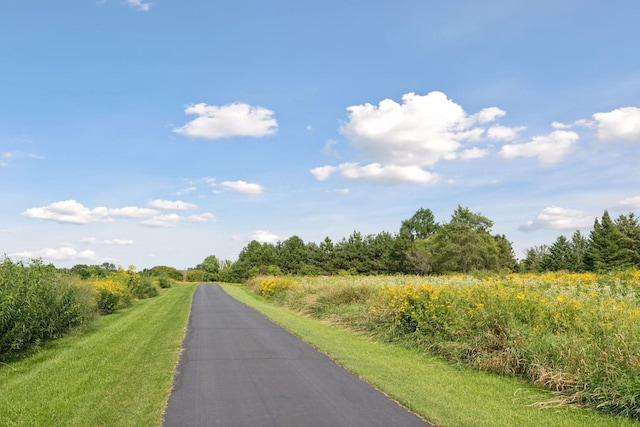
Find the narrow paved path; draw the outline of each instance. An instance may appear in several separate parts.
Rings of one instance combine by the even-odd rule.
[[[229,296],[218,285],[200,285],[194,294],[191,315],[182,355],[163,422],[166,427],[191,426],[252,426],[332,427],[347,426],[385,427],[402,426],[430,426],[419,418],[345,370],[330,359],[248,307]]]

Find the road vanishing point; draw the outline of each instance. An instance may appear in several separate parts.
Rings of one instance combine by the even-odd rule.
[[[267,319],[261,314],[232,298],[217,285],[200,285],[194,294],[190,317],[181,357],[164,417],[164,427],[208,426],[295,427],[376,427],[423,427],[431,425],[355,376],[309,345]]]

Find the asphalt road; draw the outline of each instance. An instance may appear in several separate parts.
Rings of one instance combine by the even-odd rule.
[[[253,310],[230,297],[218,285],[200,285],[194,295],[187,334],[183,345],[184,349],[164,417],[164,427],[191,426],[248,426],[337,427],[342,426],[391,427],[430,426],[425,422],[350,373],[322,354]]]

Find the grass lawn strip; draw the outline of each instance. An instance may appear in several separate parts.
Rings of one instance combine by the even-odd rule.
[[[293,312],[266,301],[244,287],[225,285],[224,289],[233,297],[255,309],[329,356],[335,361],[427,420],[441,427],[452,426],[489,426],[493,427],[534,426],[640,426],[640,422],[628,419],[603,415],[590,410],[575,408],[540,408],[534,403],[551,400],[553,396],[547,392],[517,379],[505,377],[465,368],[457,368],[442,360],[396,345],[373,341],[362,335]]]
[[[90,331],[55,341],[33,356],[0,366],[0,425],[22,426],[45,425],[70,426],[157,426],[161,423],[162,413],[170,392],[174,371],[178,360],[191,306],[191,301],[195,286],[178,284],[164,291],[158,297],[136,302],[132,307],[98,319],[92,325]]]

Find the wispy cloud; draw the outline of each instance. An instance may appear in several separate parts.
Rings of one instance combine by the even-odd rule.
[[[149,202],[148,205],[152,208],[162,210],[188,210],[198,208],[195,204],[188,203],[180,201],[176,201],[162,200],[158,199]]]
[[[192,222],[200,223],[215,222],[217,221],[217,217],[214,214],[210,213],[202,213],[204,214],[191,215],[186,218],[187,221]]]
[[[144,2],[141,0],[126,0],[126,3],[131,7],[139,11],[141,11],[145,12],[150,11],[152,4],[153,3],[148,2]]]
[[[44,160],[45,158],[41,156],[34,153],[28,153],[17,151],[7,151],[3,152],[0,152],[0,168],[9,165],[13,160],[22,159]]]
[[[180,215],[174,214],[170,214],[166,215],[161,215],[145,220],[141,221],[140,224],[148,227],[167,228],[173,227],[177,226],[181,219]]]
[[[29,259],[44,258],[42,259],[57,261],[71,261],[78,260],[87,261],[96,260],[98,257],[94,251],[88,249],[83,251],[79,251],[72,247],[68,246],[64,246],[59,248],[44,248],[36,250],[25,251],[17,252],[10,254],[10,257]]]
[[[148,202],[154,208],[145,208],[130,206],[119,208],[98,207],[91,209],[74,200],[67,200],[53,203],[49,205],[25,210],[22,215],[31,218],[48,220],[60,223],[83,225],[99,222],[114,222],[113,217],[122,217],[142,220],[141,225],[152,227],[173,227],[179,224],[183,218],[176,214],[160,215],[162,210],[177,210],[181,211],[195,209],[196,205],[179,201],[158,200]],[[216,220],[212,213],[203,213],[185,218],[187,222],[207,222]],[[121,240],[113,239],[110,244],[122,244]],[[82,243],[96,243],[90,238]]]

